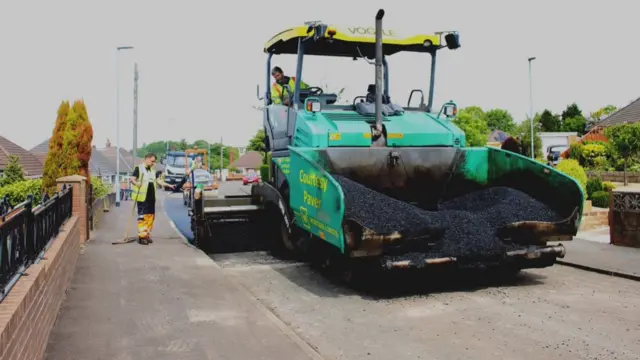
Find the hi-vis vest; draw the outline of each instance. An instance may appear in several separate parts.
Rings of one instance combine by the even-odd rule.
[[[147,193],[149,185],[155,186],[156,178],[156,171],[152,168],[147,170],[143,163],[138,166],[140,176],[139,181],[142,183],[140,188],[132,184],[132,200],[139,202],[145,202]]]
[[[271,93],[271,99],[273,104],[281,104],[283,100],[283,91],[287,97],[289,95],[288,91],[281,85],[276,82],[274,82],[272,86]],[[296,77],[290,77],[288,84],[292,92],[295,88]],[[309,86],[303,82],[301,82],[300,87],[302,89],[306,88]]]

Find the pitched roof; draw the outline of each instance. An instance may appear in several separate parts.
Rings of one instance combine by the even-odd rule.
[[[255,169],[260,168],[263,160],[261,153],[256,151],[249,151],[242,156],[237,160],[230,164],[229,168],[250,168]]]
[[[4,137],[0,136],[0,169],[4,169],[7,165],[9,161],[9,155],[14,155],[19,157],[19,162],[23,169],[25,176],[42,176],[42,164],[33,154],[16,144],[10,141]]]
[[[605,127],[627,123],[634,123],[640,121],[640,97],[626,106],[618,110],[601,121],[595,125]]]

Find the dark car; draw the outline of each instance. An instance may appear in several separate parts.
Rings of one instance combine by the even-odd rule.
[[[567,145],[552,145],[547,148],[547,160],[549,165],[554,166],[560,161],[560,156],[563,152],[569,148]]]

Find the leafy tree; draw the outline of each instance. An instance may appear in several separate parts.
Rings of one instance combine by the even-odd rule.
[[[252,151],[265,152],[265,147],[264,143],[265,133],[264,129],[259,129],[255,135],[249,140],[249,144],[247,145],[247,149],[248,151]]]
[[[166,156],[167,141],[157,141],[147,144],[143,144],[137,151],[137,156],[143,157],[149,153],[154,153],[161,159],[165,154]]]
[[[520,142],[523,156],[531,157],[531,128],[529,117],[526,120],[517,125],[516,133],[520,138]],[[535,158],[539,158],[543,156],[542,147],[542,143],[539,133],[541,129],[541,123],[540,125],[541,115],[537,113],[534,117],[534,146]]]
[[[515,131],[516,127],[512,116],[507,110],[499,109],[492,109],[486,112],[487,125],[490,130],[494,130],[498,129],[510,134]]]
[[[606,106],[601,108],[591,113],[587,119],[587,128],[591,128],[592,127],[597,123],[603,120],[610,115],[616,111],[617,111],[617,107],[613,105],[608,105]]]
[[[553,113],[546,108],[540,115],[540,122],[541,130],[545,132],[557,132],[561,130],[562,123],[561,119],[559,115]]]
[[[586,119],[582,116],[575,117],[569,118],[562,122],[561,130],[567,132],[577,132],[579,136],[585,134],[586,124]]]
[[[213,143],[210,147],[211,149],[209,161],[212,169],[220,169],[220,159],[221,147],[222,149],[222,168],[228,168],[231,162],[236,161],[239,157],[239,152],[237,148],[225,146],[219,143]]]
[[[464,108],[459,111],[453,122],[465,133],[467,146],[485,146],[487,142],[487,138],[490,132],[490,130],[487,124],[487,116],[481,108],[476,106],[469,106],[471,107]]]
[[[53,132],[49,142],[49,150],[43,168],[43,190],[52,195],[56,190],[57,185],[56,180],[62,176],[63,169],[67,168],[72,159],[66,155],[64,147],[64,137],[67,126],[67,117],[70,110],[70,105],[68,101],[62,101],[57,112],[57,117]]]
[[[578,117],[584,117],[582,113],[582,111],[576,103],[571,103],[573,104],[568,105],[566,109],[563,111],[561,116],[563,122],[567,120],[568,119]]]
[[[614,150],[624,161],[624,185],[628,186],[627,171],[627,167],[629,159],[640,154],[640,123],[635,123],[631,124],[625,124],[613,126],[605,129],[605,134],[608,138],[611,145]]]

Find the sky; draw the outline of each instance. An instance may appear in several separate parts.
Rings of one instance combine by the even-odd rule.
[[[444,30],[459,30],[462,48],[454,51],[444,50],[439,54],[434,100],[437,108],[446,100],[455,100],[460,107],[477,105],[486,109],[499,107],[509,110],[518,122],[530,112],[528,58],[535,56],[532,68],[534,112],[547,108],[560,113],[569,103],[576,102],[587,114],[609,103],[621,107],[640,96],[640,51],[634,48],[640,28],[632,1],[612,0],[607,2],[563,1],[454,0],[433,2],[400,0],[391,2],[375,0],[361,1],[284,2],[279,0],[247,2],[119,0],[2,0],[0,4],[0,135],[28,149],[50,137],[61,100],[85,99],[97,147],[104,147],[107,137],[116,145],[116,78],[120,74],[120,145],[130,150],[133,142],[133,63],[139,63],[138,144],[167,139],[222,141],[227,145],[244,146],[262,125],[262,114],[256,110],[256,84],[265,89],[265,64],[264,43],[279,31],[313,20],[339,25],[372,26],[377,9],[385,8],[384,28],[403,34],[428,33]],[[346,100],[366,93],[367,85],[374,82],[374,66],[361,61],[307,57],[302,76],[307,83],[345,91]],[[401,54],[390,58],[390,94],[395,103],[405,104],[412,88],[428,89],[430,57],[418,54]],[[282,55],[273,59],[287,74],[295,74],[295,56]],[[116,47],[126,45],[136,48],[117,55]]]

